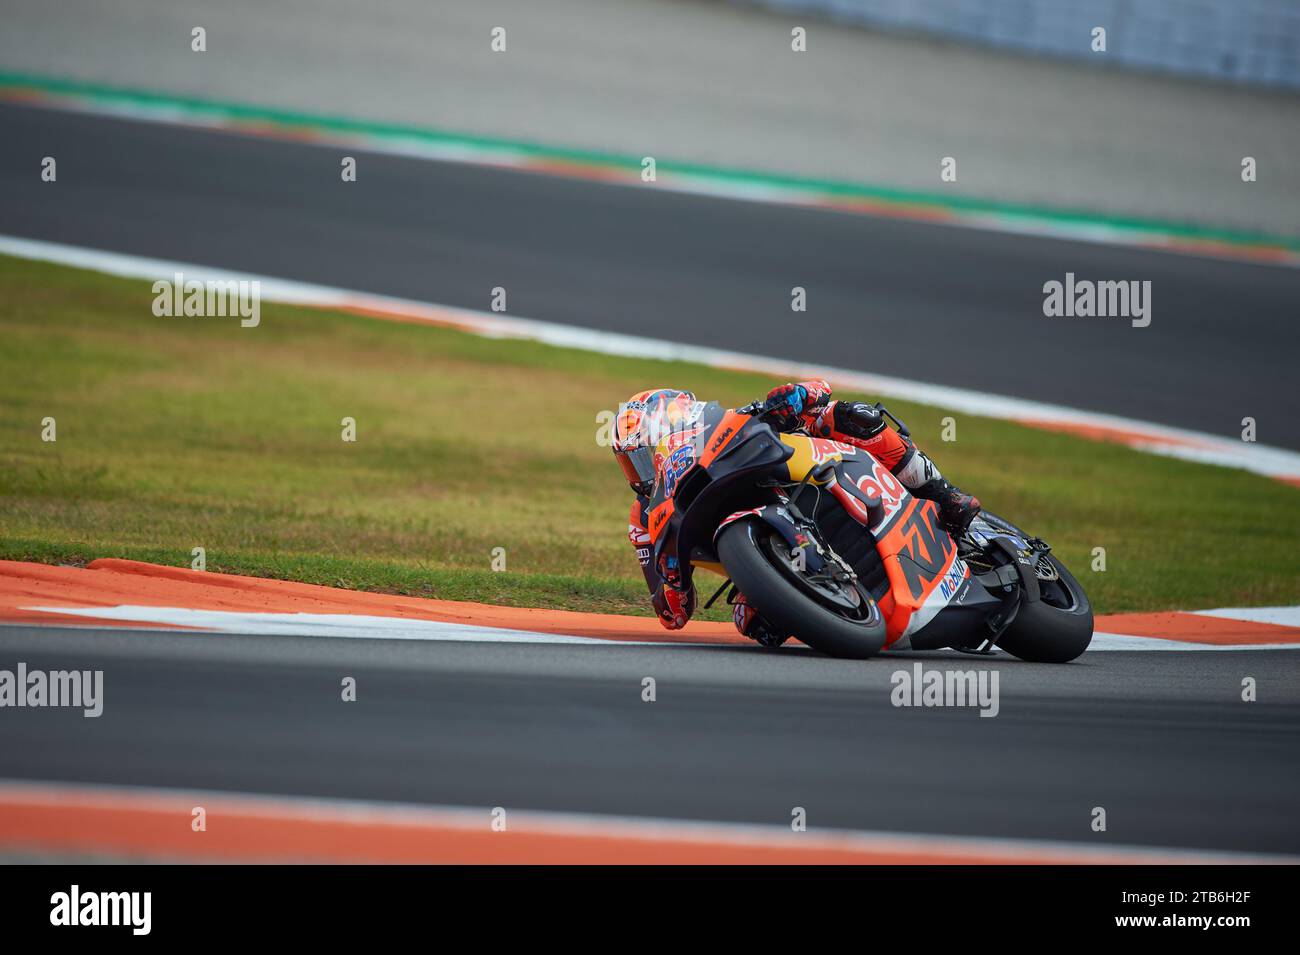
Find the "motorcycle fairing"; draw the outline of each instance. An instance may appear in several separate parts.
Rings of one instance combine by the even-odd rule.
[[[937,504],[914,497],[885,465],[866,450],[840,442],[797,434],[780,434],[781,442],[795,450],[785,463],[789,482],[801,482],[810,471],[829,462],[834,466],[826,477],[809,479],[830,491],[847,511],[873,536],[891,588],[877,601],[887,624],[886,648],[907,649],[913,636],[950,605],[962,603],[970,588],[970,570],[958,557],[956,544],[940,524]]]
[[[956,544],[940,524],[937,504],[914,497],[881,461],[864,451],[854,459],[838,462],[829,488],[844,508],[874,536],[891,589],[878,602],[887,624],[886,649],[909,649],[912,637],[951,604],[961,603],[970,586],[970,569],[958,558]],[[878,516],[871,512],[876,502]]]
[[[674,452],[690,443],[689,464],[672,473],[662,467],[652,495],[648,524],[656,562],[665,553],[676,554],[684,581],[690,580],[693,566],[717,557],[710,553],[714,531],[730,520],[752,517],[772,525],[791,548],[799,546],[797,525],[785,509],[772,506],[721,510],[733,478],[770,469],[777,480],[794,484],[804,480],[833,494],[846,511],[874,537],[890,588],[877,602],[887,625],[887,650],[942,643],[949,627],[940,616],[941,611],[969,603],[969,613],[988,614],[988,594],[973,587],[969,567],[957,557],[956,544],[940,524],[937,504],[914,497],[888,468],[865,449],[828,439],[796,434],[778,434],[757,419],[710,402],[692,425],[691,433],[665,443],[656,459],[667,464]],[[814,547],[805,552],[814,559]]]

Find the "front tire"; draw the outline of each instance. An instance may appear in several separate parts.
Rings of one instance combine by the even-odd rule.
[[[770,532],[756,520],[740,520],[723,529],[717,541],[717,550],[724,568],[746,600],[775,628],[800,640],[814,649],[832,656],[865,660],[874,655],[883,647],[886,637],[886,625],[873,601],[869,618],[861,621],[851,620],[832,611],[801,591],[771,563],[765,553],[762,536]]]

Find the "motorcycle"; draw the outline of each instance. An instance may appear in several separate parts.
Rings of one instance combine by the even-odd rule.
[[[1093,631],[1093,610],[1082,587],[1042,540],[985,510],[957,540],[941,526],[937,504],[914,497],[881,461],[860,447],[799,432],[780,432],[769,424],[775,409],[757,401],[732,411],[714,402],[697,402],[688,417],[655,442],[656,479],[647,518],[654,560],[677,568],[685,587],[700,568],[727,578],[705,607],[729,589],[728,602],[740,594],[780,632],[830,656],[864,659],[884,650],[954,649],[987,655],[996,647],[1027,661],[1061,663],[1075,659],[1089,646]],[[907,437],[907,427],[879,403],[875,406]]]

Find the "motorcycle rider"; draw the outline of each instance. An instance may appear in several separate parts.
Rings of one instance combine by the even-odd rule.
[[[982,507],[977,498],[963,492],[944,479],[930,458],[907,438],[888,427],[883,415],[870,403],[831,400],[831,386],[822,378],[780,385],[769,392],[764,407],[772,412],[769,420],[778,431],[807,430],[810,434],[863,448],[880,460],[916,496],[937,503],[942,523],[955,537],[963,533]],[[652,560],[652,542],[647,529],[648,507],[660,462],[655,462],[653,436],[683,431],[697,403],[693,393],[674,389],[651,389],[634,394],[621,408],[614,426],[612,448],[636,497],[629,512],[629,537],[645,576],[657,617],[665,628],[675,630],[683,627],[697,609],[694,585],[683,588],[675,557],[667,556],[659,567]],[[738,631],[765,646],[779,646],[788,636],[778,633],[741,596],[734,605],[733,619]]]

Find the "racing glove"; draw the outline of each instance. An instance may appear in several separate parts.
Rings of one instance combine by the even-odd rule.
[[[823,380],[816,379],[808,381],[781,385],[771,390],[767,396],[764,406],[765,410],[771,411],[782,426],[792,426],[799,423],[801,416],[814,411],[825,405],[831,393],[830,386]]]
[[[801,414],[808,395],[806,388],[801,385],[793,383],[788,383],[772,389],[768,394],[764,406],[765,410],[772,412],[774,417],[783,423]]]
[[[683,586],[677,557],[665,555],[660,560],[658,569],[661,582],[652,596],[652,604],[661,623],[666,629],[673,630],[682,629],[693,614],[696,606],[696,597],[693,585]]]
[[[683,590],[666,581],[657,588],[652,597],[652,603],[661,624],[668,630],[678,630],[685,626],[694,612],[696,605],[696,595],[693,587]]]

